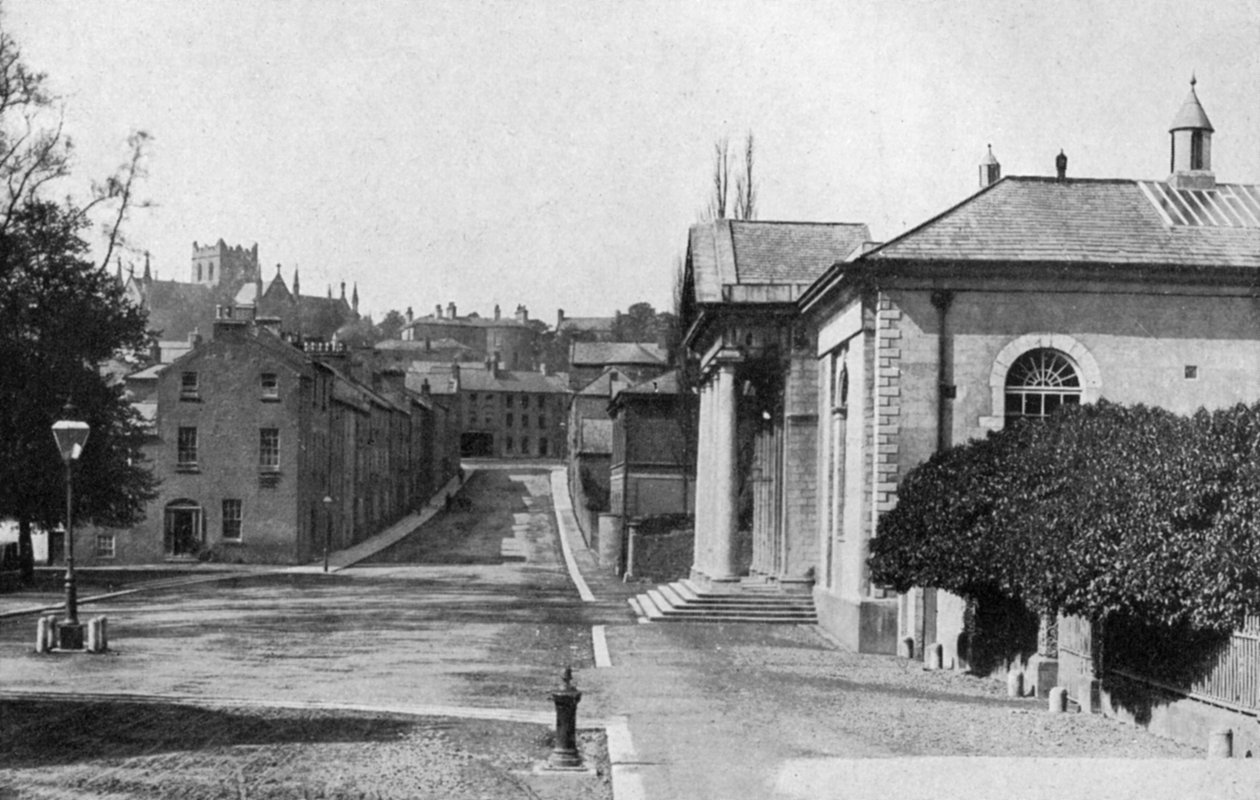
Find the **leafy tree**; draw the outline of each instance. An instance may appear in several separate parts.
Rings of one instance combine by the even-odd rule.
[[[378,333],[381,339],[385,339],[396,340],[401,338],[402,332],[406,326],[406,319],[403,314],[396,310],[391,309],[377,326]]]
[[[121,287],[104,269],[115,249],[125,244],[121,231],[130,209],[143,204],[135,198],[136,182],[143,178],[148,135],[137,132],[128,142],[130,154],[118,172],[94,186],[87,203],[51,202],[46,197],[71,172],[72,146],[52,112],[54,102],[44,74],[30,70],[13,38],[0,26],[0,365],[0,517],[13,517],[19,524],[19,547],[23,577],[28,580],[34,572],[30,534],[33,523],[53,528],[64,516],[63,468],[50,429],[69,398],[93,430],[75,471],[75,519],[122,526],[136,522],[153,493],[154,480],[138,449],[143,433],[137,415],[123,398],[121,387],[101,372],[98,365],[115,356],[141,351],[146,344],[144,313],[125,302]],[[104,256],[100,265],[91,263],[83,233],[91,228],[95,211],[106,211]]]
[[[130,525],[142,518],[145,503],[153,497],[154,479],[139,450],[144,434],[140,418],[122,396],[122,386],[101,373],[98,365],[123,350],[138,350],[146,345],[145,313],[126,302],[119,282],[85,258],[87,246],[79,234],[86,223],[76,212],[47,202],[30,202],[14,213],[0,239],[0,359],[5,366],[0,372],[0,515],[19,521],[19,549],[24,577],[30,579],[33,569],[30,534],[33,523],[51,530],[64,516],[63,468],[50,426],[65,413],[62,405],[72,400],[78,417],[92,426],[88,443],[75,468],[75,519],[109,525]]]
[[[612,333],[614,341],[625,342],[649,342],[656,341],[658,335],[656,311],[649,302],[640,302],[632,305],[625,312],[617,314],[614,323]]]
[[[1028,421],[938,454],[909,473],[899,488],[897,506],[881,518],[869,561],[873,579],[904,591],[914,585],[939,587],[972,599],[999,594],[1017,600],[1044,615],[1061,611],[1097,619],[1117,615],[1149,624],[1207,630],[1227,629],[1260,607],[1260,472],[1254,463],[1260,451],[1260,405],[1183,417],[1159,409],[1103,403],[1065,410],[1045,421]]]

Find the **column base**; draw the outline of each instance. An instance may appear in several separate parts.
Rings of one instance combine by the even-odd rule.
[[[741,579],[737,576],[710,576],[698,568],[693,566],[690,573],[690,580],[705,590],[713,592],[733,592],[738,591]]]
[[[84,650],[84,645],[85,628],[84,624],[65,621],[57,623],[57,650]]]
[[[851,651],[862,653],[896,655],[898,651],[898,605],[896,599],[856,598],[842,597],[816,588],[813,593],[820,627]]]

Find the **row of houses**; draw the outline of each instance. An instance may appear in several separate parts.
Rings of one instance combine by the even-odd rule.
[[[721,220],[691,228],[686,252],[682,315],[687,350],[699,361],[695,530],[690,579],[704,589],[734,594],[768,585],[813,597],[821,627],[856,652],[939,657],[945,667],[966,664],[965,602],[931,587],[898,594],[871,581],[866,558],[881,515],[896,504],[900,479],[933,453],[994,431],[1021,417],[1043,417],[1059,406],[1098,400],[1156,405],[1182,414],[1260,399],[1260,185],[1218,182],[1212,166],[1214,132],[1193,84],[1169,131],[1171,175],[1153,180],[1072,177],[1060,152],[1049,175],[1003,177],[996,157],[985,156],[979,192],[888,242],[873,242],[864,223],[826,224]],[[1052,687],[1059,652],[1051,634],[1028,666],[1040,689]],[[1209,701],[1236,707],[1233,696]]]
[[[459,472],[458,409],[432,395],[427,384],[397,368],[374,369],[341,345],[284,334],[278,319],[258,316],[253,306],[219,306],[209,340],[195,340],[182,356],[126,376],[127,392],[150,426],[144,452],[161,484],[143,522],[126,530],[95,529],[84,533],[83,564],[127,564],[209,560],[237,563],[300,563],[355,544],[422,505]]]

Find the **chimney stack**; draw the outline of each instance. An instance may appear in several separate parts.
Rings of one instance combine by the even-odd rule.
[[[497,321],[501,319],[501,310],[500,305],[496,303],[494,306],[494,319]]]
[[[1068,159],[1062,149],[1055,160],[1057,176],[1057,180],[1061,182],[1066,180],[1067,163]]]
[[[449,319],[454,320],[457,318],[457,311],[456,304],[452,301],[448,303],[447,310],[447,314]]]
[[[563,309],[557,309],[557,318],[555,331],[558,332],[562,326],[565,319],[565,314]]]
[[[443,312],[441,304],[435,304],[435,318],[441,320],[439,319],[443,319]]]
[[[412,307],[408,306],[406,310],[405,318],[408,325],[412,324],[414,320],[414,315]]]

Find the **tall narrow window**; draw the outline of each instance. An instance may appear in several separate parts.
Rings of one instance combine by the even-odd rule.
[[[540,456],[544,456],[548,455],[549,446],[547,438],[540,438],[538,441],[538,453]]]
[[[280,464],[280,443],[279,430],[275,428],[261,428],[260,432],[259,463],[260,468],[265,471],[278,471]]]
[[[1023,417],[1039,418],[1048,416],[1060,407],[1066,405],[1080,405],[1083,387],[1075,366],[1063,352],[1047,348],[1039,348],[1024,353],[1012,365],[1007,375],[1005,393],[1005,417],[1008,422]]]
[[[261,374],[260,380],[262,399],[276,399],[279,397],[278,384],[278,377],[276,373],[265,372]]]
[[[199,391],[199,384],[198,373],[194,371],[186,371],[181,373],[181,398],[197,398]]]
[[[223,540],[239,541],[242,537],[242,501],[238,499],[223,499],[222,504],[222,536]]]
[[[196,427],[179,427],[177,431],[177,468],[189,469],[198,467],[198,436]]]
[[[1191,139],[1190,168],[1193,170],[1199,170],[1204,169],[1203,146],[1204,140],[1202,131],[1196,130],[1191,132]]]

